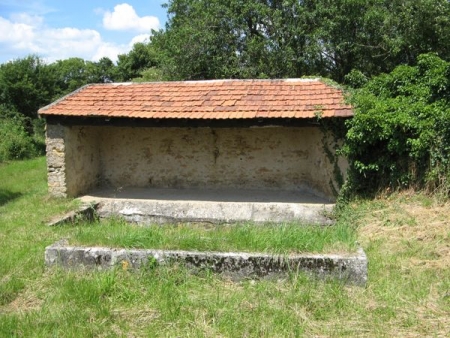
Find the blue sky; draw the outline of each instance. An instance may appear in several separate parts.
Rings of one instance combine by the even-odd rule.
[[[80,57],[87,60],[95,61],[106,55],[115,62],[118,54],[127,53],[135,42],[143,41],[150,36],[151,29],[159,29],[164,28],[167,16],[166,10],[160,6],[167,1],[161,0],[130,0],[126,1],[94,0],[0,0],[0,63],[19,58],[32,54],[37,54],[48,62],[73,57]]]

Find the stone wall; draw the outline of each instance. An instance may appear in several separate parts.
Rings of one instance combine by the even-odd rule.
[[[47,124],[46,138],[47,150],[47,160],[49,192],[54,196],[60,197],[77,196],[90,190],[98,185],[100,181],[100,154],[98,129],[94,127],[69,127],[56,124]]]
[[[64,129],[63,138],[66,144],[61,143],[61,135],[52,132],[57,126],[49,126],[48,131],[49,173],[49,182],[61,182],[67,177],[65,194],[75,196],[83,193],[97,184],[119,188],[128,186],[168,188],[219,188],[308,190],[329,198],[333,199],[333,189],[329,183],[334,180],[333,166],[323,149],[323,136],[318,127],[266,127],[244,128],[171,128],[93,127],[58,127]],[[53,194],[60,195],[58,186],[49,184]],[[59,161],[58,151],[62,152],[62,159],[66,161],[65,165]],[[341,160],[340,165],[346,166]]]
[[[64,127],[57,125],[47,124],[46,131],[46,148],[47,160],[48,182],[49,193],[56,197],[67,197],[65,156]]]

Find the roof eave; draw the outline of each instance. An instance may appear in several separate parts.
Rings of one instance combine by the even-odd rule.
[[[47,115],[46,113],[45,115],[45,111],[61,102],[70,97],[87,88],[95,84],[87,84],[66,95],[39,109],[38,111],[38,115],[39,117]],[[52,115],[54,114],[49,114]]]

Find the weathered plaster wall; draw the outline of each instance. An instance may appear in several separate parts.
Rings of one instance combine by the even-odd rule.
[[[317,127],[293,127],[225,128],[128,128],[104,127],[101,131],[100,149],[102,178],[106,184],[116,187],[133,186],[146,187],[144,186],[183,188],[191,187],[263,189],[311,190],[323,196],[332,198],[333,192],[329,182],[334,179],[334,167],[323,150],[322,132]]]
[[[87,192],[99,184],[118,188],[127,186],[169,188],[221,188],[307,190],[314,192],[318,195],[332,199],[334,191],[330,184],[335,178],[334,166],[323,149],[323,135],[319,128],[313,127],[200,128],[151,128],[75,126],[71,127],[49,124],[47,128],[47,153],[49,189],[54,196],[77,196]],[[340,167],[345,167],[345,161],[338,161]]]
[[[90,190],[99,185],[101,174],[100,168],[101,158],[99,143],[99,137],[98,128],[86,126],[77,127],[67,127],[65,135],[66,147],[66,164],[67,194],[70,196],[77,196]]]
[[[87,191],[97,185],[99,181],[100,171],[100,156],[98,142],[98,130],[93,127],[68,127],[56,124],[47,124],[46,138],[48,178],[49,191],[52,195],[57,197],[76,196]]]

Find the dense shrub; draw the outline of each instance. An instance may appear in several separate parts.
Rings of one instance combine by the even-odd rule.
[[[348,131],[343,152],[350,161],[349,179],[343,193],[369,193],[386,188],[393,189],[411,187],[417,188],[442,189],[447,195],[450,189],[450,64],[433,54],[424,54],[419,57],[416,66],[399,66],[389,74],[385,74],[372,78],[364,84],[361,77],[354,73],[350,75],[362,86],[353,92],[350,99],[355,108],[355,117],[347,122]]]
[[[29,158],[35,156],[39,153],[37,145],[41,141],[34,140],[26,130],[26,119],[21,114],[9,111],[3,107],[0,107],[0,162],[9,160]]]

